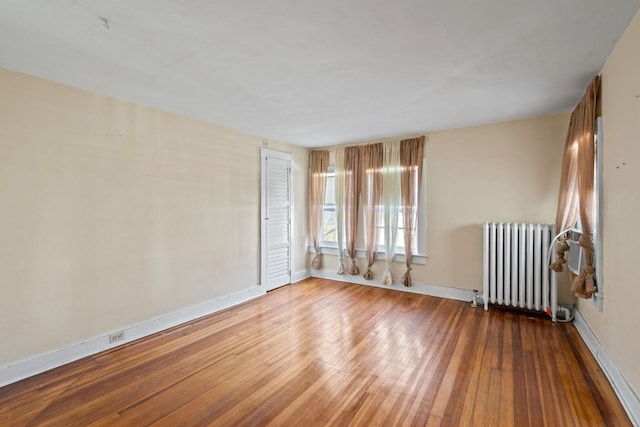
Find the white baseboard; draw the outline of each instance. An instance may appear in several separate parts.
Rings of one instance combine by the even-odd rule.
[[[576,310],[574,321],[576,328],[591,352],[604,372],[610,383],[632,422],[634,426],[640,427],[640,400],[618,369],[585,320],[579,311]]]
[[[311,270],[309,269],[305,269],[294,273],[293,272],[292,283],[296,283],[297,282],[305,279],[311,277]]]
[[[248,288],[170,313],[119,330],[124,330],[124,340],[109,344],[109,337],[114,331],[91,339],[1,367],[0,368],[0,387],[4,386],[68,363],[135,340],[172,327],[224,309],[252,299],[265,293],[260,285]]]
[[[366,280],[361,274],[353,276],[347,273],[339,276],[334,270],[311,270],[311,277],[323,278],[333,280],[389,289],[450,299],[464,301],[471,301],[474,294],[472,290],[456,288],[438,285],[418,283],[414,281],[411,287],[405,287],[400,281],[394,280],[392,285],[383,285],[378,277],[371,280]]]

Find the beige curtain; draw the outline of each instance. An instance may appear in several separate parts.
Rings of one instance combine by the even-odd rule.
[[[344,256],[345,224],[344,216],[345,210],[345,149],[341,147],[336,150],[335,157],[335,187],[336,231],[336,237],[338,249],[338,261],[337,274],[341,275],[345,273],[344,262]]]
[[[401,173],[400,171],[402,204],[401,210],[403,217],[404,236],[405,256],[407,269],[401,280],[404,286],[409,287],[412,285],[411,275],[412,253],[412,246],[415,233],[417,216],[418,198],[420,190],[422,171],[422,166],[425,136],[419,136],[421,137],[404,140],[400,142],[400,157]]]
[[[312,269],[319,269],[321,256],[320,249],[320,239],[321,229],[323,222],[323,209],[326,186],[327,171],[329,158],[329,152],[326,150],[319,150],[315,151],[311,151],[309,156],[310,174],[310,225],[312,241],[314,246],[315,252],[311,265]]]
[[[348,272],[353,275],[359,274],[359,270],[356,261],[356,244],[358,225],[358,217],[360,200],[361,180],[359,146],[345,148],[344,157],[345,155],[344,168],[345,173],[344,182],[344,197],[346,250],[351,260],[351,267]]]
[[[378,143],[360,147],[361,175],[361,196],[363,208],[364,236],[367,259],[368,263],[366,272],[363,277],[368,280],[373,280],[373,274],[371,270],[376,258],[378,239],[378,222],[380,211],[382,190],[383,145]]]
[[[576,133],[578,122],[576,119],[578,115],[577,111],[574,111],[571,116],[565,144],[562,165],[560,187],[555,225],[559,232],[575,225],[578,217],[578,181],[577,177],[578,159],[578,145],[576,139]],[[557,247],[557,259],[551,264],[551,268],[557,272],[563,271],[563,266],[566,262],[565,258],[565,253],[569,248],[566,242],[566,236],[562,235],[558,240]]]
[[[593,233],[595,226],[596,211],[595,190],[595,125],[598,95],[600,87],[600,79],[597,75],[590,84],[582,100],[576,109],[580,112],[582,127],[577,136],[578,152],[578,167],[577,176],[579,196],[579,206],[582,234],[578,243],[583,248],[584,262],[581,272],[574,280],[571,289],[579,298],[591,298],[595,290],[595,284],[593,279],[594,267],[594,256]]]
[[[556,219],[556,228],[559,232],[575,225],[579,216],[582,227],[582,235],[578,243],[583,249],[585,261],[581,273],[574,279],[571,288],[577,297],[590,298],[595,291],[593,257],[594,252],[593,241],[593,233],[595,225],[595,123],[597,111],[597,102],[600,85],[600,79],[597,75],[590,84],[584,96],[571,115],[563,156],[562,171]],[[557,247],[558,259],[549,267],[558,272],[563,271],[563,266],[566,262],[564,256],[568,248],[565,236],[560,236]]]

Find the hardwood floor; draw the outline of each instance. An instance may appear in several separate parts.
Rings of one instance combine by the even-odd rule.
[[[157,426],[199,425],[300,425],[557,426],[622,426],[631,425],[614,392],[572,324],[553,324],[551,320],[498,310],[486,312],[467,303],[383,289],[311,278],[276,290],[263,297],[0,389],[0,426],[28,425]]]

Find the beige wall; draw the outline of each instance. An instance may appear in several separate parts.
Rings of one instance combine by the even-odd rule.
[[[640,283],[640,272],[638,265],[640,234],[638,223],[640,208],[640,92],[640,15],[637,14],[609,58],[602,72],[603,132],[603,282],[604,288],[603,311],[599,313],[590,302],[579,302],[579,309],[609,355],[636,393],[640,396],[640,371],[637,366],[640,359],[640,334],[637,329],[640,322],[640,311],[638,307]]]
[[[7,337],[0,348],[0,366],[37,355],[189,306],[259,284],[260,171],[259,138],[160,111],[0,69],[0,301],[0,336]],[[271,142],[269,148],[294,153],[295,271],[306,269],[307,149]]]
[[[561,158],[568,124],[568,113],[532,119],[452,130],[427,134],[425,153],[427,160],[427,265],[414,265],[412,275],[415,282],[467,289],[482,289],[482,223],[488,221],[554,223],[557,203]],[[336,263],[336,257],[325,256],[324,268],[333,269]],[[394,278],[399,278],[403,271],[403,264],[395,264],[393,271]],[[562,301],[573,300],[565,286],[560,292]],[[378,278],[383,273],[384,263],[378,261],[374,271]]]

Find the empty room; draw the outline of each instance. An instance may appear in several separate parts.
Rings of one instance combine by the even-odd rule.
[[[640,326],[637,212],[640,205],[640,0],[325,1],[133,0],[0,0],[0,336],[0,426],[330,426],[640,426]]]

